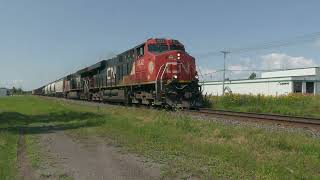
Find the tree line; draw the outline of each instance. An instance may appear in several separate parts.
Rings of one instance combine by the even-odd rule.
[[[31,91],[25,91],[21,88],[11,87],[13,88],[9,89],[9,94],[12,95],[24,95],[31,94]]]

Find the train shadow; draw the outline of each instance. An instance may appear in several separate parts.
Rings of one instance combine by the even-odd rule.
[[[86,127],[92,127],[99,126],[105,123],[105,115],[103,116],[95,113],[69,112],[55,113],[51,113],[39,115],[27,115],[16,112],[2,112],[0,115],[0,132],[5,131],[20,134],[20,133],[29,134],[36,134],[51,133],[57,131],[61,131]]]

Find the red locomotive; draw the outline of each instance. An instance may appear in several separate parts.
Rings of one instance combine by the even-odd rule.
[[[36,94],[42,94],[52,96],[62,96],[68,98],[99,101],[120,102],[128,104],[139,104],[186,108],[195,108],[201,106],[202,101],[201,88],[198,83],[198,77],[196,69],[195,59],[186,52],[184,46],[179,41],[171,39],[149,39],[145,42],[110,59],[101,61],[91,66],[78,71],[70,75],[33,91]]]

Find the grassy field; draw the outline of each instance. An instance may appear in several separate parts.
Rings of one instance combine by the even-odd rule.
[[[26,138],[27,150],[29,158],[33,167],[38,168],[41,164],[40,160],[45,160],[40,152],[36,134],[47,132],[53,130],[64,130],[81,127],[89,127],[94,116],[90,116],[88,113],[72,112],[69,110],[65,110],[65,107],[58,104],[43,100],[36,97],[28,96],[19,96],[15,97],[4,97],[0,98],[0,179],[10,180],[18,178],[18,164],[17,160],[18,142],[19,137],[22,133],[26,134]],[[68,179],[68,177],[64,177],[63,179]],[[84,121],[86,117],[88,121]]]
[[[118,107],[99,108],[44,99],[36,97],[28,96],[24,97],[12,97],[0,99],[0,161],[0,178],[6,177],[11,180],[16,174],[16,154],[18,134],[22,130],[29,135],[34,135],[51,130],[62,130],[75,137],[100,137],[108,139],[114,143],[121,145],[127,150],[150,158],[156,162],[163,163],[163,176],[170,178],[185,178],[196,177],[202,179],[224,178],[241,179],[313,179],[320,178],[320,141],[305,134],[265,130],[256,128],[233,126],[194,120],[181,114],[175,114],[153,110]],[[37,153],[33,153],[35,148],[30,147],[29,153],[34,161],[33,165],[37,164]],[[35,144],[34,138],[26,141]]]
[[[277,97],[257,95],[259,96],[246,95],[230,94],[223,97],[221,96],[215,96],[209,97],[209,101],[208,106],[217,109],[233,110],[238,111],[248,112],[269,113],[289,115],[297,116],[316,117],[320,118],[320,96],[316,96],[297,94],[293,94],[286,96],[279,96]]]

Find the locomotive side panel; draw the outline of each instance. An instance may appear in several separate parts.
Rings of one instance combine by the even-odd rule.
[[[198,83],[195,61],[195,59],[186,52],[183,45],[178,40],[162,39],[149,39],[149,40],[110,59],[101,61],[93,65],[80,70],[73,74],[69,75],[61,80],[49,84],[43,88],[46,95],[56,95],[71,98],[87,100],[106,101],[131,103],[135,103],[151,105],[161,105],[174,107],[177,106],[186,107],[197,106],[198,99],[201,99],[201,90]]]

